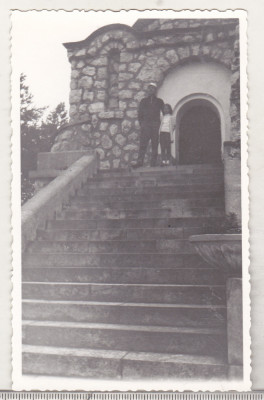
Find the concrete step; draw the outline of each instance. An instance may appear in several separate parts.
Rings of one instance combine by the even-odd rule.
[[[84,210],[110,209],[114,210],[129,209],[142,209],[176,207],[177,208],[181,207],[182,208],[211,207],[215,207],[224,208],[224,199],[219,197],[213,198],[185,199],[178,199],[151,201],[140,201],[136,202],[130,201],[110,201],[106,198],[103,200],[95,202],[87,201],[87,197],[83,198],[81,197],[77,197],[72,199],[69,206],[65,208]]]
[[[83,194],[80,189],[76,198],[77,200],[97,202],[97,201],[124,202],[143,202],[141,201],[154,202],[167,200],[178,199],[193,199],[195,200],[199,198],[219,198],[223,199],[223,189],[215,190],[211,186],[211,189],[199,191],[175,191],[155,193],[151,193],[147,192],[143,193],[130,194],[126,193],[118,193],[114,191],[110,194],[87,193]]]
[[[154,240],[124,240],[92,241],[83,240],[71,241],[56,241],[58,240],[50,241],[37,241],[29,242],[28,249],[27,248],[28,253],[93,253],[137,253],[137,255],[143,253],[161,253],[186,254],[196,254],[196,251],[194,247],[188,240],[178,239],[158,239]]]
[[[179,227],[177,228],[162,228],[122,229],[88,229],[76,230],[72,229],[52,230],[38,230],[37,236],[39,240],[57,241],[98,240],[136,240],[167,239],[188,239],[192,235],[205,233],[202,227],[193,227],[189,228]]]
[[[137,209],[123,210],[101,209],[88,211],[88,210],[84,211],[73,209],[67,209],[63,211],[56,214],[56,219],[61,219],[65,220],[70,219],[98,219],[96,218],[103,219],[107,218],[112,219],[139,218],[154,218],[158,216],[162,218],[169,218],[172,214],[170,209]]]
[[[181,184],[170,186],[171,185],[163,186],[146,186],[139,187],[135,186],[125,187],[111,187],[107,188],[101,187],[97,188],[93,188],[89,185],[85,185],[83,188],[78,191],[78,194],[93,196],[104,195],[110,196],[113,195],[122,195],[161,194],[175,193],[176,194],[180,192],[186,193],[191,192],[202,192],[223,191],[223,184],[215,183],[206,183],[202,184],[195,184],[189,185]]]
[[[161,353],[131,352],[94,349],[77,349],[61,347],[36,346],[24,345],[22,357],[23,374],[30,374],[73,377],[91,378],[100,379],[122,379],[126,380],[135,379],[174,379],[194,380],[203,379],[227,379],[227,366],[224,360],[220,357],[198,356],[194,356],[178,354],[172,355]]]
[[[24,282],[22,288],[22,295],[23,299],[45,300],[86,301],[135,302],[167,303],[176,304],[188,304],[221,305],[225,304],[225,285],[214,286],[204,285],[178,285],[166,284],[162,285],[148,284],[122,284],[92,283],[38,282]]]
[[[125,268],[79,267],[75,266],[67,267],[63,266],[54,268],[54,266],[48,267],[41,267],[37,261],[36,264],[31,266],[23,265],[23,282],[43,282],[86,283],[133,284],[166,284],[189,285],[225,285],[225,275],[220,271],[211,267],[203,268],[168,268],[164,266],[161,268]]]
[[[137,219],[150,218],[166,218],[189,217],[196,216],[207,217],[221,217],[223,214],[223,209],[215,207],[195,207],[188,209],[180,207],[166,208],[162,208],[128,209],[124,210],[112,209],[81,210],[70,208],[56,214],[56,219],[69,220],[74,220],[79,219],[83,220],[88,219],[122,219],[133,218]]]
[[[218,356],[223,356],[226,352],[226,338],[225,329],[221,328],[198,328],[166,327],[133,325],[111,324],[105,324],[52,321],[23,321],[23,344],[62,347],[81,348],[85,348],[139,352],[158,352],[170,354],[182,354]]]
[[[24,255],[23,262],[24,266],[31,266],[48,267],[52,266],[55,267],[70,267],[74,266],[79,267],[106,267],[135,268],[139,267],[172,268],[199,268],[205,266],[205,262],[196,254],[179,253],[175,254],[149,253],[145,253],[139,254],[134,252],[126,253],[97,253],[95,254],[71,252],[66,253],[27,253]]]
[[[134,325],[142,325],[185,327],[199,327],[203,328],[210,327],[224,327],[226,319],[226,306],[220,305],[199,305],[147,303],[129,303],[77,301],[30,300],[23,300],[22,311],[23,320],[48,321],[61,321],[99,323]]]
[[[221,221],[222,217],[177,217],[175,218],[146,218],[138,219],[134,218],[118,219],[105,219],[83,220],[79,219],[75,220],[51,220],[47,222],[47,229],[69,229],[73,230],[94,229],[94,230],[101,229],[143,229],[164,228],[168,229],[183,227],[185,228],[196,227],[202,228],[203,226]]]
[[[131,169],[101,170],[98,171],[97,177],[101,177],[105,178],[109,177],[134,176],[165,176],[163,175],[177,176],[180,174],[191,174],[195,175],[204,174],[212,174],[223,173],[223,166],[218,164],[212,165],[214,164],[196,164],[194,165],[181,165],[165,167],[145,167],[139,168],[135,170]]]
[[[121,188],[134,186],[135,187],[156,187],[184,185],[196,185],[212,183],[213,184],[224,184],[223,174],[215,175],[207,175],[191,176],[188,174],[175,177],[170,176],[150,177],[132,177],[104,178],[97,178],[89,179],[84,186],[87,190],[90,188]]]

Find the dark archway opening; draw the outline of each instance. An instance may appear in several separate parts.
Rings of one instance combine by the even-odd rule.
[[[219,117],[216,111],[215,111],[209,106],[203,104],[201,105],[192,105],[186,108],[181,117],[179,128],[179,160],[180,164],[194,164],[221,163],[221,126]]]

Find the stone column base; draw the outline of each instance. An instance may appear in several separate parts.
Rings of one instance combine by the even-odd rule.
[[[228,379],[231,380],[242,380],[243,378],[243,366],[239,365],[229,365],[228,372]]]
[[[228,350],[229,378],[232,379],[243,379],[243,323],[242,300],[242,278],[229,278],[226,283],[227,305],[227,328]]]

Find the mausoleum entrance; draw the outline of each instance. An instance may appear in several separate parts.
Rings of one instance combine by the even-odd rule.
[[[220,120],[216,112],[206,104],[192,104],[192,101],[189,107],[188,107],[179,115],[180,121],[178,121],[179,133],[179,138],[178,142],[179,150],[179,164],[200,164],[221,163],[221,131]]]

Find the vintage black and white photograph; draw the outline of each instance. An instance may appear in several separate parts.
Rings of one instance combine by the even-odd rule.
[[[247,177],[246,16],[244,11],[211,12],[133,11],[120,12],[46,11],[12,12],[13,162],[14,294],[13,379],[15,387],[25,390],[99,389],[248,390],[250,370]]]

